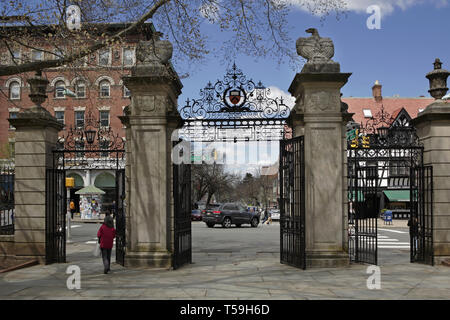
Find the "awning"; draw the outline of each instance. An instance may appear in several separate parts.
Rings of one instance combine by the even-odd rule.
[[[396,202],[409,202],[410,200],[410,190],[385,190],[382,192],[386,195],[389,200],[389,201]]]
[[[86,195],[93,195],[104,194],[106,193],[102,190],[92,185],[85,187],[76,192],[75,193],[75,194]]]

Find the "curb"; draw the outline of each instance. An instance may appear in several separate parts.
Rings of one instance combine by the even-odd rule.
[[[20,269],[33,266],[39,264],[39,261],[37,260],[33,260],[25,263],[20,264],[6,269],[0,270],[0,274],[3,273]]]
[[[93,220],[92,218],[92,220],[74,219],[70,221],[72,222],[70,223],[103,223],[104,220],[97,219]]]

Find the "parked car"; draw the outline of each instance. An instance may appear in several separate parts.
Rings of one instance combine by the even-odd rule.
[[[191,213],[191,220],[194,221],[201,221],[202,219],[202,213],[200,209],[193,209]]]
[[[217,224],[221,224],[225,228],[229,228],[233,224],[239,227],[243,224],[249,224],[253,227],[257,227],[259,223],[259,213],[249,211],[249,210],[239,203],[225,203],[221,204],[217,204],[208,206],[202,213],[202,219],[208,227],[212,228]]]
[[[270,210],[272,220],[280,220],[280,210],[278,209],[274,209]]]

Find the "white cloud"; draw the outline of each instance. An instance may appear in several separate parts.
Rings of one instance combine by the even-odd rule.
[[[270,96],[270,98],[277,98],[281,97],[283,100],[284,104],[286,104],[291,110],[295,104],[295,98],[291,96],[291,94],[279,88],[274,86],[270,86],[269,88],[271,93]]]
[[[397,9],[405,10],[413,6],[420,4],[430,4],[435,6],[439,8],[448,6],[450,0],[344,0],[347,10],[365,14],[368,7],[372,5],[378,5],[381,9],[382,14],[390,14]],[[288,0],[288,2],[295,6],[299,7],[303,10],[307,10],[308,6],[313,6],[317,5],[318,0]]]

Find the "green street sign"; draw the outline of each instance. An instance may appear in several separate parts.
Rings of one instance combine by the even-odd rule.
[[[354,140],[356,137],[356,129],[353,129],[349,131],[346,134],[347,140]]]

